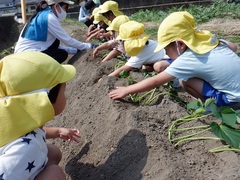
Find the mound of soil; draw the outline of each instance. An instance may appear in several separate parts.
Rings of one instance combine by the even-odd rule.
[[[93,59],[90,50],[81,57],[74,64],[77,70],[77,75],[74,80],[68,83],[66,93],[68,100],[67,106],[63,113],[47,124],[50,126],[60,126],[79,129],[81,133],[81,143],[70,143],[59,140],[51,141],[61,148],[63,155],[61,166],[65,171],[68,179],[79,180],[79,179],[88,180],[138,180],[142,179],[161,180],[177,179],[182,180],[188,180],[192,179],[207,180],[217,179],[222,180],[235,180],[240,179],[240,163],[239,154],[234,152],[228,151],[217,153],[212,153],[208,150],[224,145],[221,141],[209,140],[187,141],[176,147],[168,141],[168,130],[173,120],[187,115],[185,108],[173,98],[168,95],[163,95],[159,97],[155,105],[147,106],[141,106],[135,103],[132,103],[128,97],[120,101],[113,101],[108,97],[108,93],[117,86],[127,86],[127,80],[121,78],[109,77],[106,75],[114,70],[114,65],[120,60],[116,59],[104,63],[100,63],[100,58]],[[66,30],[74,37],[83,41],[85,29],[79,30],[80,27],[70,27],[69,24],[65,24]],[[211,117],[201,121],[195,121],[190,125],[202,125],[206,123],[210,123],[215,118]],[[188,102],[193,101],[190,96],[178,89],[179,96]],[[130,76],[134,77],[138,81],[144,78],[140,72],[131,72]],[[204,136],[213,136],[209,131]],[[225,26],[220,24],[218,28],[223,27],[226,32]],[[168,89],[161,87],[162,92]],[[215,26],[217,21],[213,21]]]

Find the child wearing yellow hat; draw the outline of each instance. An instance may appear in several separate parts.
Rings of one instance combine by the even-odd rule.
[[[111,22],[107,20],[103,15],[98,12],[99,11],[99,7],[94,13],[94,19],[93,24],[95,24],[97,28],[94,30],[89,34],[87,39],[86,40],[86,41],[90,41],[93,38],[99,38],[97,39],[105,38],[109,39],[110,34],[106,30],[110,23]]]
[[[114,18],[120,15],[123,15],[123,13],[119,10],[118,3],[114,1],[108,1],[104,2],[102,6],[100,8],[99,14],[100,13],[110,21],[113,21]]]
[[[122,15],[118,16],[112,21],[107,29],[107,30],[112,32],[114,38],[102,44],[96,48],[95,49],[92,54],[93,54],[93,58],[96,58],[98,54],[101,50],[106,50],[104,49],[111,50],[109,54],[105,57],[103,58],[102,62],[108,61],[115,57],[121,53],[121,54],[126,55],[126,53],[124,49],[123,44],[119,43],[117,39],[116,41],[116,36],[119,30],[120,25],[126,22],[130,21],[129,17],[125,15]]]
[[[117,40],[122,41],[122,43],[126,52],[129,56],[131,56],[126,63],[126,64],[121,67],[117,69],[113,72],[108,75],[111,76],[116,76],[118,77],[121,71],[124,70],[129,71],[135,68],[139,69],[140,68],[144,65],[148,66],[152,66],[153,68],[156,72],[160,72],[164,70],[167,66],[169,66],[172,61],[165,53],[164,49],[158,52],[154,53],[154,51],[158,44],[154,41],[149,39],[149,36],[144,32],[145,28],[143,24],[135,21],[128,21],[130,22],[123,23],[119,28],[119,36],[118,34]]]
[[[65,107],[66,101],[64,93],[66,86],[66,82],[70,81],[76,74],[76,69],[71,65],[61,65],[46,54],[39,52],[24,52],[16,54],[10,55],[4,58],[0,62],[0,77],[1,81],[0,92],[0,117],[1,121],[0,132],[0,179],[51,179],[54,177],[57,179],[65,179],[64,171],[57,165],[61,159],[61,152],[57,147],[51,144],[46,144],[46,138],[62,138],[69,141],[74,141],[78,142],[79,134],[78,130],[72,129],[54,127],[43,127],[45,123],[49,121],[55,116],[61,113]]]
[[[240,59],[227,45],[220,43],[216,36],[208,31],[200,30],[196,28],[195,21],[192,15],[184,10],[180,12],[175,12],[171,14],[160,24],[158,32],[158,42],[159,44],[155,51],[156,52],[165,48],[166,52],[171,59],[173,59],[173,63],[162,72],[155,76],[142,81],[134,85],[126,87],[120,87],[109,93],[110,98],[117,99],[127,96],[125,95],[146,91],[170,81],[176,78],[178,78],[183,89],[196,98],[199,98],[204,101],[208,98],[214,98],[217,106],[230,106],[234,105],[240,101],[240,75],[238,72],[240,68]]]

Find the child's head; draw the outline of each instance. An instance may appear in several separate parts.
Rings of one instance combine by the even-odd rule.
[[[107,31],[112,31],[119,32],[119,29],[120,25],[129,21],[131,20],[127,17],[129,16],[123,15],[119,15],[121,16],[118,16],[112,21],[107,29]]]
[[[61,112],[65,106],[65,98],[64,93],[65,83],[71,80],[76,75],[76,69],[71,65],[62,65],[49,56],[39,52],[25,52],[11,55],[4,58],[0,61],[0,80],[1,84],[0,89],[0,118],[2,123],[0,127],[0,136],[5,138],[0,139],[0,147],[4,144],[33,130],[43,125],[48,121]],[[59,88],[56,92],[55,102],[50,102],[53,100],[48,96],[52,96],[49,92],[54,91],[59,84]],[[62,107],[55,108],[54,104],[58,103]]]
[[[105,17],[110,21],[111,21],[116,17],[120,15],[124,15],[123,14],[120,10],[119,12],[118,5],[118,3],[114,1],[107,1],[105,2],[104,3],[104,4],[100,6],[100,9],[99,13],[101,14]]]
[[[145,28],[143,24],[135,21],[129,21],[127,22],[122,24],[119,28],[119,34],[117,38],[116,39],[124,42],[124,48],[127,54],[131,56],[135,56],[142,51],[148,40],[149,36],[144,32]]]
[[[106,29],[109,23],[110,23],[103,15],[98,12],[97,11],[94,15],[94,19],[93,24],[99,24],[100,27],[104,29]]]
[[[195,24],[195,20],[191,14],[185,11],[181,11],[183,12],[175,12],[166,17],[160,25],[158,31],[158,44],[159,44],[155,51],[155,52],[160,50],[171,44],[171,43],[179,41],[182,42],[189,48],[193,51],[199,54],[203,54],[208,52],[218,45],[218,41],[215,35],[208,31],[198,30]]]

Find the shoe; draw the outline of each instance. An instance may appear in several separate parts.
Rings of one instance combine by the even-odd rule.
[[[80,57],[84,55],[87,51],[86,49],[82,50],[78,50],[78,52],[71,57],[68,61],[67,64],[74,64],[78,59],[79,61]]]

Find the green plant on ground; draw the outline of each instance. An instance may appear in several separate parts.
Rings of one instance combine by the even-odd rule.
[[[124,64],[125,66],[126,60],[119,60],[121,61],[117,61],[119,62],[115,64],[114,68],[115,70],[123,66]]]
[[[180,11],[187,11],[193,15],[196,20],[197,23],[201,23],[206,22],[214,18],[240,18],[240,13],[239,8],[240,10],[240,4],[231,3],[227,3],[223,1],[218,0],[209,5],[201,5],[187,4],[183,6],[172,6],[169,10],[169,7],[166,11],[156,10],[157,9],[149,10],[141,10],[135,13],[130,16],[131,19],[140,22],[159,22],[159,23],[168,15],[173,12]]]
[[[5,56],[6,55],[10,55],[12,53],[10,51],[6,50],[2,50],[0,53],[0,54]]]
[[[213,99],[207,99],[204,104],[199,98],[196,102],[189,103],[187,106],[188,111],[193,110],[190,114],[186,116],[173,121],[168,131],[168,138],[170,142],[174,143],[174,146],[178,146],[181,142],[182,143],[186,141],[201,140],[219,140],[223,141],[229,145],[225,146],[211,149],[210,152],[233,151],[240,152],[240,129],[235,128],[240,122],[240,110],[233,110],[232,108],[225,106],[219,109],[214,103],[216,101]],[[222,121],[220,123],[214,122],[207,125],[190,127],[180,128],[180,126],[183,126],[190,122],[205,119],[211,116],[214,115],[217,119]],[[173,133],[185,132],[189,132],[195,131],[194,133],[186,135],[173,138]],[[210,130],[216,137],[212,136],[211,137],[201,136],[200,135]],[[211,113],[206,113],[209,108],[211,109]]]
[[[137,103],[138,103],[143,106],[151,105],[155,104],[159,97],[164,95],[168,95],[172,98],[174,99],[182,105],[186,106],[186,102],[183,99],[179,97],[177,91],[175,87],[173,87],[172,82],[171,82],[164,84],[164,87],[168,89],[168,91],[160,92],[159,87],[157,87],[140,95],[136,93],[135,94],[131,94],[129,95],[132,102]],[[125,78],[127,78],[128,82],[128,86],[129,85],[136,83],[135,79],[131,77],[127,71],[123,70],[120,74],[120,77]],[[148,78],[157,75],[157,74],[155,71],[151,72],[142,71],[144,78]]]
[[[127,57],[125,55],[121,54],[116,57],[122,61],[127,62]]]

